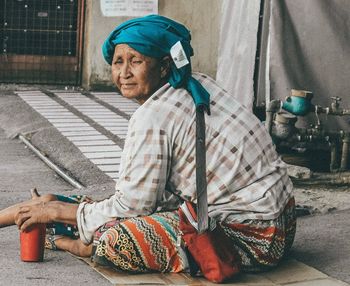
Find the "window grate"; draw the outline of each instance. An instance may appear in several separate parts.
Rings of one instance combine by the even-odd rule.
[[[82,0],[1,0],[0,6],[0,82],[14,82],[61,83],[78,84],[80,72],[78,68],[79,60],[79,43],[81,14]]]

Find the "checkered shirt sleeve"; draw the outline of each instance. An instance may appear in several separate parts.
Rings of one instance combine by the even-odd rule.
[[[101,225],[106,222],[115,218],[132,217],[142,215],[147,215],[153,213],[158,207],[157,201],[160,201],[164,194],[169,167],[169,142],[165,131],[159,128],[159,124],[155,123],[153,118],[147,118],[146,124],[138,115],[130,120],[129,131],[125,143],[120,170],[120,176],[116,186],[116,191],[114,195],[107,199],[99,202],[88,203],[84,203],[79,206],[78,215],[78,225],[86,243],[90,242],[94,231]],[[144,124],[140,124],[140,119]]]

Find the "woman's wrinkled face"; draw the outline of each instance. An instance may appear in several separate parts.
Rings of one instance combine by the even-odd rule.
[[[115,47],[115,50],[112,65],[112,78],[114,83],[118,88],[124,97],[131,99],[135,99],[142,104],[162,85],[160,60],[145,56],[125,44],[120,44]]]

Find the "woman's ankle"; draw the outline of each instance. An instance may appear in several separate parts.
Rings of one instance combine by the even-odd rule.
[[[58,249],[67,251],[75,255],[82,257],[90,257],[92,253],[92,244],[88,245],[86,245],[79,239],[74,239],[67,237],[64,236],[55,240],[55,244],[57,248]]]

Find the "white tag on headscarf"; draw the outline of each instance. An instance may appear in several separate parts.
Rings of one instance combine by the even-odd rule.
[[[180,41],[179,41],[171,47],[170,52],[172,58],[177,68],[179,69],[188,64],[189,64],[186,54]]]

